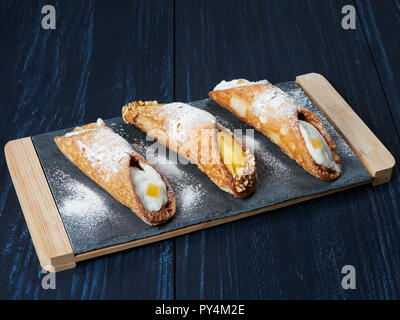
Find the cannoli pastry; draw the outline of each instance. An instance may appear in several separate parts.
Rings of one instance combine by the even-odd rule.
[[[78,127],[63,136],[57,136],[53,139],[62,153],[84,173],[109,193],[119,202],[131,209],[141,220],[150,225],[158,225],[172,218],[176,209],[176,202],[173,190],[164,176],[154,168],[141,156],[135,152],[128,142],[106,125],[102,120],[98,119],[96,123],[92,123],[82,127]]]
[[[256,82],[252,82],[242,79],[229,81],[223,81],[214,88],[209,94],[210,98],[265,135],[282,149],[289,157],[293,159],[309,173],[320,179],[330,181],[337,179],[341,174],[341,163],[335,145],[320,119],[312,112],[302,107],[290,96],[277,87],[264,80]]]
[[[254,191],[256,186],[256,170],[254,157],[238,137],[217,122],[214,116],[205,111],[183,103],[173,103],[162,105],[154,101],[149,102],[135,101],[123,107],[122,115],[125,122],[135,125],[167,147],[196,165],[204,173],[221,189],[239,198],[249,197]]]

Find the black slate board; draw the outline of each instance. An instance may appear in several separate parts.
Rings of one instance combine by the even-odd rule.
[[[300,103],[314,112],[321,118],[335,143],[343,166],[343,175],[335,182],[324,182],[308,174],[292,160],[283,154],[277,146],[272,143],[263,135],[255,131],[209,99],[189,103],[215,115],[222,124],[232,130],[240,128],[243,135],[254,132],[254,147],[258,176],[258,183],[256,191],[249,199],[236,199],[222,191],[192,164],[183,164],[184,160],[180,159],[178,164],[155,164],[167,177],[175,191],[177,199],[177,214],[170,222],[158,227],[151,227],[145,224],[128,209],[114,200],[109,194],[92,181],[68,160],[58,149],[53,140],[54,136],[64,134],[72,129],[65,129],[34,136],[33,141],[75,254],[86,252],[109,246],[152,236],[196,224],[249,211],[283,202],[292,199],[336,189],[371,180],[370,176],[350,148],[295,82],[287,82],[277,85],[283,90],[289,93]],[[146,134],[131,125],[124,124],[121,117],[104,121],[111,127],[130,142],[135,149],[143,155],[154,155],[154,141],[146,141]],[[250,149],[253,143],[249,143]]]

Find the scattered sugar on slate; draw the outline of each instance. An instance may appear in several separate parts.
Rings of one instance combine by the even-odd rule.
[[[80,226],[94,227],[108,216],[109,211],[101,196],[84,184],[72,178],[63,171],[58,170],[54,175],[61,185],[63,183],[65,193],[64,198],[59,205],[59,210],[63,213],[63,217],[73,222],[82,225]]]

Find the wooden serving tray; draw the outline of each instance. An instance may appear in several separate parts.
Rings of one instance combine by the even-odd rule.
[[[5,149],[6,158],[9,169],[41,266],[45,269],[52,272],[61,271],[75,267],[77,262],[110,253],[135,247],[199,230],[279,208],[350,188],[363,184],[370,183],[377,185],[390,181],[395,161],[393,157],[384,146],[325,78],[318,74],[312,73],[296,77],[296,82],[325,116],[354,152],[369,174],[368,178],[331,189],[324,189],[320,192],[315,192],[266,206],[256,207],[252,206],[249,210],[242,210],[230,215],[226,214],[188,225],[177,226],[159,230],[159,233],[129,241],[124,241],[96,249],[86,251],[74,250],[74,242],[62,216],[57,205],[57,199],[52,191],[36,149],[31,137],[11,141],[6,144]]]

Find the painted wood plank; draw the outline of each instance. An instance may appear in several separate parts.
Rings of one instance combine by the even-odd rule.
[[[385,93],[399,137],[400,135],[400,93],[399,89],[400,77],[400,62],[397,55],[400,51],[400,14],[400,3],[398,0],[394,1],[381,1],[381,2],[366,0],[368,1],[356,1],[356,6],[359,19],[358,27],[362,29],[365,34],[373,59],[377,69],[381,87]]]
[[[334,298],[341,299],[364,298],[400,298],[400,256],[396,250],[400,234],[397,204],[400,200],[398,170],[395,166],[394,178],[391,183],[376,187],[364,187],[323,198],[215,228],[180,237],[176,241],[176,298]],[[349,1],[198,1],[194,3],[177,0],[176,5],[176,100],[180,101],[200,99],[222,79],[245,78],[253,80],[266,78],[275,83],[294,79],[297,75],[312,72],[322,73],[396,158],[400,155],[398,146],[394,140],[395,131],[384,93],[379,87],[379,80],[363,34],[361,30],[342,30],[341,25],[341,9]],[[344,290],[341,286],[341,268],[349,263],[357,269],[357,290]]]
[[[43,30],[40,26],[42,6],[50,3],[42,1],[0,1],[0,8],[0,60],[0,102],[2,113],[0,120],[0,145],[10,140],[93,121],[100,117],[109,118],[119,115],[121,105],[137,96],[158,98],[167,101],[173,98],[172,70],[173,52],[173,1],[115,1],[111,4],[107,1],[74,1],[53,2],[57,12],[57,30]],[[43,276],[5,162],[4,153],[0,155],[0,226],[0,258],[2,265],[0,272],[0,298],[45,298],[84,299],[113,298],[161,298],[168,299],[173,297],[173,241],[167,241],[81,263],[74,269],[57,274],[56,290],[43,290],[41,284]]]

